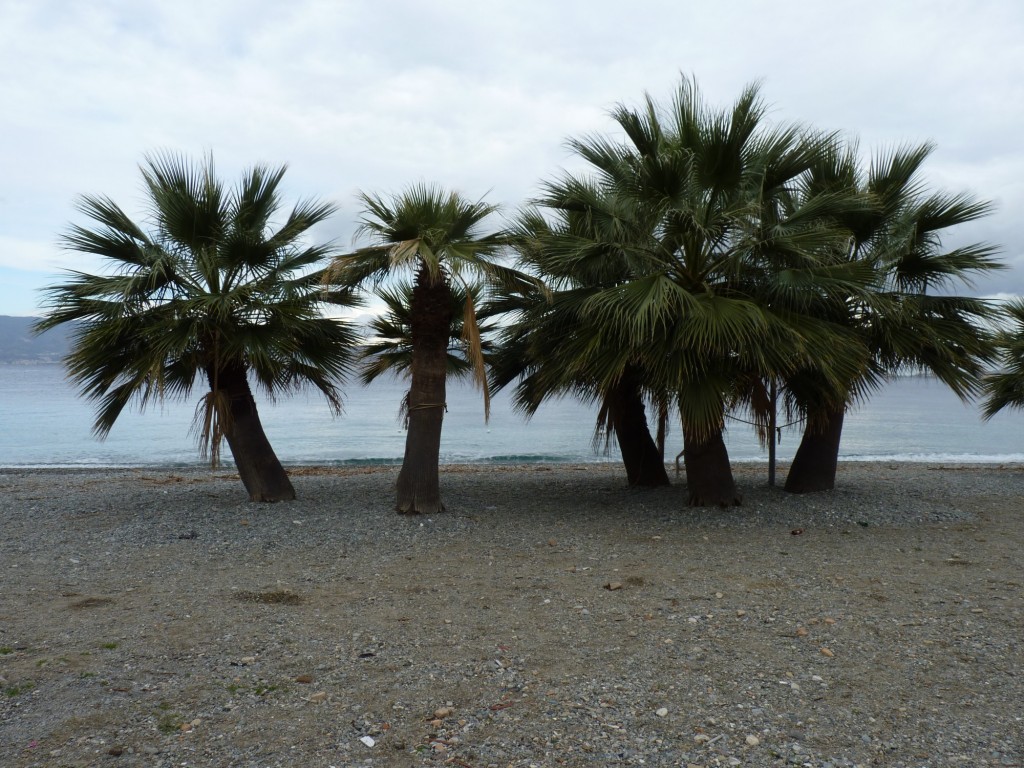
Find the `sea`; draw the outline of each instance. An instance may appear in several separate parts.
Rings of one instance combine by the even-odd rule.
[[[97,440],[92,431],[93,405],[77,394],[58,363],[0,364],[0,468],[203,467],[191,428],[200,391],[193,402],[168,402],[149,406],[145,412],[125,410],[105,440]],[[847,415],[840,452],[841,461],[1024,463],[1024,413],[1007,410],[984,422],[977,404],[965,404],[938,381],[924,376],[907,376],[892,381]],[[505,464],[619,462],[617,446],[593,441],[597,407],[568,397],[546,403],[530,420],[514,409],[508,392],[493,395],[489,420],[485,420],[482,395],[467,383],[449,382],[441,449],[442,463]],[[319,395],[305,392],[283,396],[272,403],[257,393],[258,408],[267,434],[283,464],[331,466],[401,464],[406,435],[399,417],[399,406],[407,386],[402,380],[380,380],[367,387],[354,382],[346,387],[343,415],[335,417]],[[733,462],[768,462],[768,449],[759,444],[750,425],[730,419],[725,438]],[[783,428],[776,446],[778,462],[790,461],[800,441],[801,425]],[[680,429],[670,431],[665,456],[670,463],[683,448]],[[225,463],[230,465],[230,453],[224,450]]]

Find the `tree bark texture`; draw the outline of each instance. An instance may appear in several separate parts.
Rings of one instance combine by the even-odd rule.
[[[651,487],[670,485],[665,467],[663,454],[651,436],[646,418],[645,407],[637,379],[632,373],[627,371],[609,396],[609,412],[626,471],[628,484],[632,486]]]
[[[249,384],[244,366],[236,364],[222,368],[216,375],[216,386],[227,395],[230,401],[230,420],[224,424],[224,436],[230,449],[241,479],[252,501],[269,502],[292,500],[296,494],[287,474],[277,457],[263,429]],[[207,373],[212,391],[215,382],[213,369],[208,369]]]
[[[742,499],[736,487],[721,429],[699,439],[684,428],[684,462],[690,506],[715,506],[724,507],[741,505]]]
[[[793,493],[806,493],[833,490],[835,486],[839,449],[845,414],[844,408],[826,410],[819,419],[809,419],[786,479],[784,490]]]
[[[450,288],[443,279],[432,280],[429,274],[421,267],[412,293],[410,320],[412,339],[411,383],[408,395],[408,426],[404,459],[397,483],[397,512],[404,514],[433,514],[444,510],[439,487],[439,455],[443,421],[446,405],[446,358],[452,318]]]

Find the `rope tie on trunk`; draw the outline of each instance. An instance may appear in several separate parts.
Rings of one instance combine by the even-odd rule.
[[[447,404],[444,402],[440,403],[428,403],[420,404],[413,406],[409,406],[408,409],[410,411],[434,408],[443,408],[447,413]]]
[[[791,426],[800,424],[806,421],[806,417],[802,417],[786,424],[776,426],[776,440],[777,444],[781,444],[782,430]],[[734,421],[754,426],[760,426],[755,422],[746,420],[727,414],[726,413],[725,417]]]

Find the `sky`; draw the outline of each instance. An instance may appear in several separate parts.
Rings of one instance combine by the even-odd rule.
[[[619,103],[635,105],[647,94],[667,102],[683,76],[696,78],[708,103],[725,108],[748,83],[759,82],[773,123],[797,122],[856,138],[865,157],[903,144],[935,143],[924,177],[935,191],[966,192],[994,202],[996,213],[952,233],[948,246],[984,240],[997,245],[1008,269],[971,287],[975,295],[1024,295],[1024,139],[1024,4],[1017,0],[829,0],[700,0],[202,0],[0,0],[0,300],[0,315],[39,315],[43,288],[60,280],[62,269],[104,270],[102,262],[60,248],[59,239],[71,223],[86,224],[74,205],[80,194],[108,195],[141,221],[145,212],[139,167],[147,153],[170,151],[195,159],[211,154],[222,179],[232,182],[253,163],[288,164],[284,187],[288,205],[310,196],[335,202],[340,212],[314,232],[316,239],[352,248],[360,190],[390,195],[418,182],[436,183],[501,206],[507,215],[538,192],[539,183],[574,163],[565,140],[587,133],[614,133],[609,111]]]

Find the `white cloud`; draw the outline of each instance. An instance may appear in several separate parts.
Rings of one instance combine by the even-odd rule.
[[[137,165],[147,151],[168,147],[194,156],[210,150],[227,180],[252,162],[290,163],[287,188],[294,197],[315,196],[337,200],[342,214],[324,230],[347,245],[356,215],[355,190],[393,191],[418,180],[436,181],[514,207],[569,160],[563,141],[567,136],[610,128],[606,112],[616,101],[637,102],[645,90],[665,99],[682,73],[695,75],[709,100],[725,105],[750,81],[761,80],[774,120],[801,121],[860,135],[863,149],[932,139],[939,145],[927,171],[936,186],[996,200],[999,212],[973,230],[978,238],[999,239],[1011,259],[1024,253],[1014,212],[1024,206],[1024,155],[1019,148],[1019,126],[1024,124],[1024,87],[1018,75],[1024,56],[1024,6],[1014,0],[934,5],[867,0],[702,3],[512,0],[420,2],[349,0],[238,0],[135,3],[125,0],[76,3],[0,1],[0,68],[15,75],[0,80],[5,140],[0,148],[0,230],[5,236],[0,268],[14,266],[42,275],[64,260],[53,248],[57,235],[75,215],[72,202],[78,193],[106,193],[132,211],[140,199]],[[1002,280],[1024,284],[1023,263]]]

